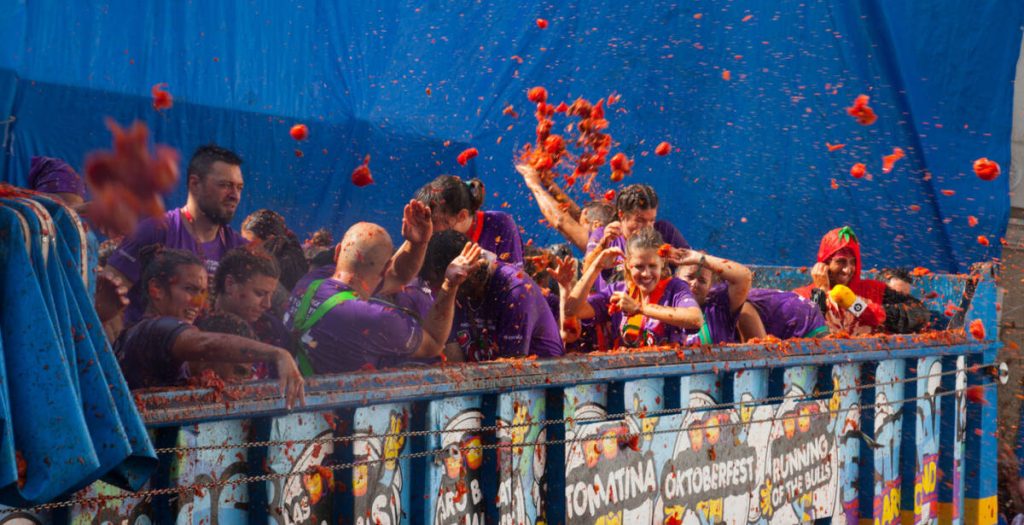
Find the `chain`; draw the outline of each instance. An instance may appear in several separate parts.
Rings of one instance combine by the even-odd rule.
[[[305,470],[282,473],[273,473],[205,483],[130,492],[120,497],[109,496],[73,499],[48,503],[26,508],[0,508],[0,516],[20,512],[39,512],[64,508],[80,505],[101,504],[110,501],[132,498],[145,501],[155,496],[192,493],[208,489],[271,481],[321,472],[325,469],[332,472],[388,462],[437,456],[440,452],[434,449],[386,458],[369,459],[326,466],[322,465],[311,467]],[[695,425],[686,429],[676,428],[626,433],[617,435],[617,439],[650,436],[669,433],[680,433],[687,430],[723,428],[769,422],[782,421],[804,417],[796,413],[779,417],[774,417],[742,421]],[[592,442],[604,439],[600,437],[587,437],[537,441],[518,443],[501,443],[466,446],[460,446],[459,450],[463,452],[474,450],[478,451],[507,448],[524,448],[528,447]],[[896,405],[921,400],[928,400],[964,392],[968,389],[957,389],[933,394],[868,405],[858,405],[829,411],[829,415]],[[979,386],[985,388],[996,386],[995,382]],[[470,433],[464,429],[460,433]]]
[[[678,414],[692,410],[714,410],[732,408],[754,404],[764,404],[793,399],[805,400],[842,393],[858,391],[868,389],[881,385],[893,385],[907,383],[934,377],[942,377],[969,371],[975,371],[984,367],[976,365],[972,367],[900,379],[884,383],[874,383],[799,395],[784,395],[753,400],[688,407],[642,411],[626,411],[587,418],[577,418],[569,417],[512,424],[500,424],[480,427],[474,430],[480,432],[492,432],[526,427],[599,422],[620,419],[627,417],[655,417]],[[188,447],[169,447],[156,449],[156,454],[182,454],[201,451],[232,450],[275,446],[290,447],[297,445],[336,443],[343,443],[365,439],[384,439],[402,437],[409,438],[463,432],[459,430],[442,430],[420,430],[380,434],[362,433],[346,436],[335,436],[320,438],[256,441],[233,444],[223,444]]]

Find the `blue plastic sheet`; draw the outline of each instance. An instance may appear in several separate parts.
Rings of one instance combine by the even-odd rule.
[[[534,123],[524,92],[533,85],[545,85],[555,101],[622,95],[609,113],[610,131],[622,151],[638,159],[630,182],[650,182],[662,196],[661,217],[673,221],[695,247],[746,262],[802,265],[812,263],[820,235],[839,224],[850,224],[861,236],[867,266],[904,265],[959,271],[973,262],[998,256],[1009,212],[1008,175],[987,183],[973,176],[970,164],[978,157],[994,158],[1008,172],[1013,76],[1020,45],[1024,6],[1020,1],[844,0],[590,2],[275,2],[69,3],[0,1],[0,110],[18,118],[7,127],[2,180],[24,184],[31,155],[61,156],[80,167],[88,150],[110,146],[103,116],[147,121],[157,140],[181,148],[185,158],[198,145],[215,140],[245,156],[246,189],[236,222],[253,209],[270,207],[282,212],[300,235],[326,225],[339,236],[356,219],[380,222],[397,234],[401,205],[426,181],[443,172],[482,177],[488,188],[486,208],[507,208],[536,243],[555,242],[512,167],[516,149],[532,140]],[[870,128],[857,125],[843,110],[860,93],[868,94],[880,120]],[[349,184],[349,173],[369,153],[376,184],[362,189]],[[160,114],[151,108],[150,87],[163,81],[175,98],[175,107]],[[890,174],[882,174],[880,159],[898,146],[908,153]],[[297,121],[310,125],[310,140],[296,144],[287,131]],[[457,166],[455,156],[470,144],[481,151],[468,167]],[[865,162],[873,179],[852,179],[848,169],[856,162]],[[666,158],[649,154],[662,139],[679,148]],[[185,183],[167,200],[174,205],[184,202]],[[604,171],[598,194],[615,187]],[[824,142],[847,144],[844,149],[829,153]],[[502,112],[510,103],[521,116],[516,120]],[[544,31],[533,22],[541,16],[551,23]],[[977,235],[988,235],[991,247],[978,245]],[[981,221],[974,229],[966,224],[969,214]]]
[[[4,378],[1,387],[3,431],[0,435],[0,505],[22,506],[45,502],[82,488],[101,477],[124,488],[138,489],[156,467],[156,457],[87,292],[83,271],[84,233],[65,207],[45,197],[10,196],[0,200],[0,226],[3,233],[0,248],[0,290],[4,306],[0,313],[0,334],[2,338]],[[24,475],[19,477],[19,462],[23,462]]]

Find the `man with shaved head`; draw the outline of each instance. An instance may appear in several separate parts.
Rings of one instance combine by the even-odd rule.
[[[293,291],[285,318],[286,325],[299,335],[299,365],[305,375],[347,372],[413,358],[434,358],[442,353],[451,328],[456,292],[480,254],[480,247],[469,243],[447,269],[444,284],[436,295],[434,304],[423,318],[380,298],[398,292],[416,276],[422,264],[432,230],[429,207],[412,200],[404,209],[402,231],[405,243],[394,253],[391,237],[382,227],[371,223],[357,223],[350,228],[336,248],[336,265],[332,274],[316,269],[299,281]]]

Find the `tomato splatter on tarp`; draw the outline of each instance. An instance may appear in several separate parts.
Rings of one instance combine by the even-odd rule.
[[[169,109],[173,106],[173,97],[170,92],[163,89],[168,83],[159,83],[151,87],[151,93],[153,100],[152,104],[154,109],[158,111]]]
[[[546,102],[548,94],[546,88],[539,86],[537,86],[530,89],[527,94],[528,100],[535,103],[542,103]]]
[[[988,238],[986,236],[980,235],[977,238],[977,242],[979,245],[987,247],[990,246],[990,242]]]
[[[848,114],[854,117],[859,124],[866,126],[870,125],[876,122],[877,116],[873,110],[868,104],[869,100],[869,96],[861,94],[856,98],[852,106],[846,108]]]
[[[464,150],[458,155],[457,160],[458,164],[462,166],[466,165],[470,159],[477,157],[479,153],[476,147],[471,147]]]
[[[855,163],[850,169],[850,175],[855,178],[863,178],[867,173],[866,169],[866,165],[862,163]]]
[[[726,81],[730,81],[731,79],[731,73],[728,69],[724,69],[721,74],[722,79]]]
[[[362,164],[356,167],[351,174],[351,179],[353,184],[358,187],[363,187],[373,183],[374,182],[369,167],[370,155],[366,155]]]
[[[304,124],[297,124],[292,126],[290,130],[290,135],[294,140],[298,141],[302,141],[307,139],[309,135],[308,127]]]
[[[1000,175],[1001,171],[999,164],[993,161],[983,157],[974,161],[973,166],[973,170],[977,177],[983,180],[988,181],[994,180]]]
[[[977,218],[976,217],[972,215],[967,217],[968,226],[973,227],[977,226],[979,222]]]
[[[110,233],[127,234],[133,231],[142,216],[161,217],[165,210],[161,195],[172,190],[179,181],[179,154],[175,149],[164,145],[156,145],[152,153],[149,148],[147,126],[137,121],[126,131],[114,121],[108,118],[106,124],[113,136],[113,150],[93,152],[87,156],[85,164],[85,178],[96,204],[90,211],[90,219],[97,227]]]
[[[883,173],[887,174],[891,172],[896,162],[904,157],[905,155],[904,151],[900,148],[897,147],[893,149],[892,154],[883,157]]]
[[[660,156],[665,156],[670,153],[672,148],[670,142],[660,142],[655,149],[655,155]]]
[[[953,190],[948,189],[944,189],[939,191],[945,196],[954,196],[956,192]]]
[[[16,459],[17,481],[18,488],[23,489],[26,483],[27,477],[27,463],[21,451],[17,450],[15,452]]]
[[[831,143],[826,142],[825,144],[829,152],[833,152],[841,149],[845,147],[845,143],[829,144]]]
[[[537,20],[536,18],[536,24],[538,28],[543,29],[547,29],[549,25],[548,21],[547,20],[542,18],[538,18]]]

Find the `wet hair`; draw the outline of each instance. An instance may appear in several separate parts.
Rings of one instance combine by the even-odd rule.
[[[243,220],[241,227],[242,230],[252,233],[258,239],[265,240],[276,235],[288,235],[290,232],[286,225],[284,217],[272,210],[264,208],[256,211],[252,213]]]
[[[603,200],[593,200],[584,205],[581,212],[581,220],[584,213],[588,216],[588,220],[597,221],[601,226],[605,226],[616,219],[615,215],[616,209],[611,203]]]
[[[480,180],[475,178],[465,182],[457,176],[441,175],[419,189],[414,198],[430,207],[432,212],[438,212],[448,215],[457,215],[463,208],[474,214],[483,205],[485,194],[485,189],[483,184]]]
[[[914,278],[906,268],[884,268],[880,273],[882,277],[886,280],[894,278],[904,281],[911,285],[914,284]]]
[[[276,258],[280,271],[280,283],[286,290],[291,290],[295,285],[309,270],[309,264],[301,246],[296,239],[286,235],[272,236],[262,243],[262,248]]]
[[[308,257],[309,265],[310,268],[316,268],[329,265],[333,266],[336,264],[335,251],[331,249],[324,248],[317,252],[311,257]]]
[[[420,278],[429,284],[434,285],[442,282],[448,266],[454,259],[460,255],[468,240],[465,234],[452,230],[445,231],[436,233],[432,236],[427,248],[424,261],[419,273]]]
[[[241,166],[243,161],[239,155],[230,150],[211,143],[200,147],[194,152],[189,162],[187,173],[189,176],[196,175],[202,180],[209,174],[214,163],[220,161],[235,166]]]
[[[641,229],[633,233],[628,239],[626,244],[627,248],[627,253],[634,250],[651,249],[657,250],[665,243],[660,233],[652,227],[648,226]]]
[[[273,256],[260,247],[250,245],[232,249],[221,259],[214,277],[214,293],[219,295],[224,293],[227,277],[231,276],[236,282],[245,282],[258,274],[276,279],[280,278],[280,269],[277,262]]]
[[[307,245],[323,248],[332,248],[335,244],[332,233],[326,228],[320,228],[312,234],[306,242]]]
[[[235,314],[221,311],[217,311],[201,316],[195,323],[196,327],[205,332],[212,332],[229,334],[252,339],[258,339],[251,325]]]
[[[620,191],[616,198],[616,207],[618,212],[623,213],[630,213],[643,210],[654,209],[658,207],[658,198],[656,193],[651,186],[644,184],[633,184],[626,187]]]
[[[559,258],[563,258],[567,256],[572,256],[573,252],[572,247],[567,243],[557,243],[552,245],[547,248],[550,253],[554,256]]]
[[[180,267],[193,265],[205,268],[203,263],[197,255],[191,252],[183,250],[166,248],[160,244],[155,244],[144,247],[140,252],[139,258],[142,269],[141,281],[142,289],[147,301],[149,300],[149,282],[155,279],[160,288],[167,289]]]

